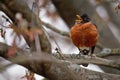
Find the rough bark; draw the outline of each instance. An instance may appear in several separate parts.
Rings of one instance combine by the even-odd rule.
[[[78,56],[78,54],[65,54],[62,56],[64,56],[66,61],[70,61],[71,62],[79,65],[83,64],[87,64],[90,63],[102,66],[113,68],[120,70],[120,63],[113,60],[100,58],[98,57],[91,57],[91,58],[87,56],[83,57],[85,56]],[[58,54],[53,54],[54,56],[60,59],[61,59],[60,55]],[[100,53],[100,55],[102,58],[104,55],[104,53]],[[106,56],[108,56],[112,55],[112,53],[110,53]],[[99,56],[99,53],[96,55]],[[118,52],[117,56],[119,54]],[[103,56],[101,56],[102,54]]]
[[[63,60],[62,61],[57,59],[53,57],[49,54],[45,53],[42,54],[45,54],[41,56],[38,52],[38,54],[34,54],[31,56],[27,55],[30,54],[26,52],[21,50],[18,50],[17,53],[21,54],[16,56],[17,57],[11,58],[5,58],[12,62],[11,64],[7,64],[5,67],[5,65],[2,67],[0,68],[2,69],[6,68],[15,63],[19,64],[29,69],[30,70],[31,70],[36,73],[38,73],[38,74],[43,76],[51,80],[96,80],[94,79],[101,80],[105,80],[103,79],[111,80],[116,79],[114,80],[119,80],[120,78],[120,76],[119,75],[104,73],[97,72],[89,70],[82,68],[78,65],[70,62],[67,62]],[[4,57],[6,53],[3,53],[10,47],[5,44],[1,43],[0,44],[0,56]],[[47,65],[51,64],[51,66],[50,67]],[[32,64],[35,63],[36,65]],[[19,53],[23,52],[22,53],[22,54]],[[44,67],[43,65],[44,62]],[[4,46],[4,50],[3,48]]]

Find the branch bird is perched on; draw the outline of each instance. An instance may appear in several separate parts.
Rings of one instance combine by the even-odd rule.
[[[72,28],[71,28],[70,32],[70,36],[74,45],[78,48],[80,52],[78,53],[81,55],[87,55],[92,56],[92,55],[94,52],[95,46],[97,42],[98,38],[98,32],[96,26],[92,23],[90,18],[89,18],[87,14],[83,14],[82,16],[77,15],[78,20],[76,20],[76,22]]]

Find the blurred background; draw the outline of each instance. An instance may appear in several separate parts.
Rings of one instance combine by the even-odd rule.
[[[118,0],[24,0],[27,5],[28,3],[29,8],[32,8],[33,3],[37,3],[36,5],[38,6],[39,10],[39,16],[42,21],[50,24],[54,27],[61,31],[63,31],[69,33],[70,28],[74,25],[76,18],[76,14],[81,15],[84,13],[88,14],[88,15],[92,20],[92,22],[96,24],[99,32],[99,40],[97,46],[95,50],[95,53],[100,53],[102,50],[107,49],[116,49],[120,47],[120,21],[120,10],[119,12],[120,6],[120,1]],[[73,45],[69,37],[63,36],[48,28],[43,25],[45,29],[50,41],[52,45],[52,52],[54,53],[56,48],[58,47],[61,49],[62,53],[67,54],[78,53],[78,49]],[[24,68],[18,65],[14,65],[13,67],[10,67],[0,74],[0,80],[27,80],[25,79],[21,79],[21,77],[25,75],[27,69]],[[11,45],[15,36],[15,34],[12,34],[13,30],[9,28],[5,28],[4,26],[8,26],[10,24],[1,16],[7,16],[1,10],[0,12],[0,28],[2,28],[5,32],[6,30],[5,36],[4,38],[0,36],[0,42],[7,43],[5,44]],[[116,74],[120,74],[120,72],[119,71],[114,69],[110,70],[112,68],[108,68],[101,66],[98,67],[98,66],[91,64],[86,68],[90,69],[102,72],[107,72]],[[22,36],[21,35],[22,40],[16,39],[16,43],[18,44],[18,47],[25,49],[29,46],[25,45],[26,43]],[[118,54],[116,57],[116,55],[114,56],[105,57],[105,58],[112,59],[117,60],[115,61],[120,61]],[[35,74],[36,80],[40,80],[43,78]],[[4,62],[9,62],[1,58],[0,58]]]

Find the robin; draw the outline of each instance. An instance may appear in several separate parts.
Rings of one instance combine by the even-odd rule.
[[[82,16],[77,15],[78,20],[76,20],[74,25],[73,26],[70,31],[70,36],[74,45],[79,49],[79,54],[82,55],[87,55],[92,56],[94,52],[95,46],[98,40],[98,32],[95,24],[92,23],[90,18],[89,18],[87,14],[83,14]]]

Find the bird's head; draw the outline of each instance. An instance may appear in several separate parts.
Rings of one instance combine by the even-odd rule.
[[[84,14],[80,17],[84,20],[81,22],[86,23],[84,22],[89,22],[91,20],[88,16],[87,14]]]
[[[74,21],[77,23],[85,23],[90,21],[91,20],[88,16],[87,14],[82,14],[84,15],[79,16],[81,15],[76,15],[78,19]]]

